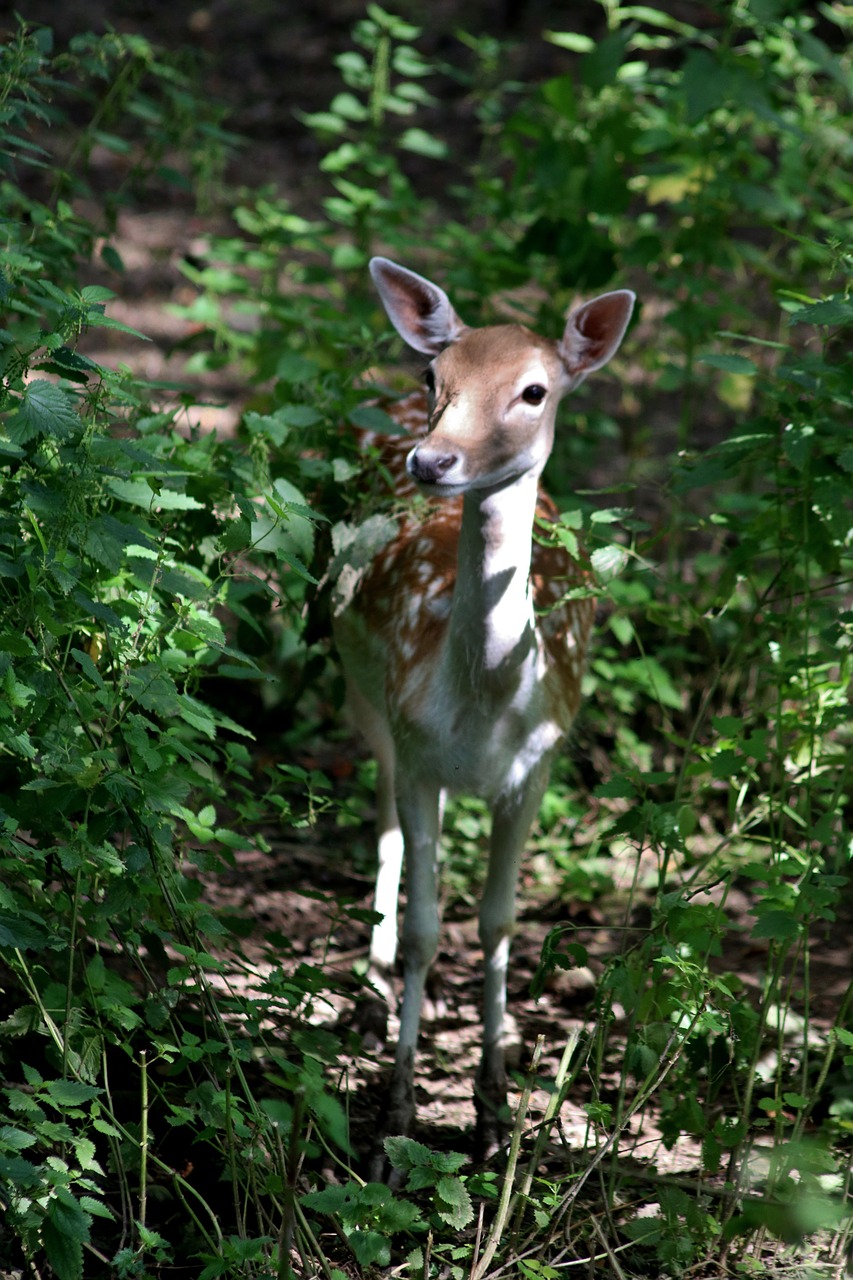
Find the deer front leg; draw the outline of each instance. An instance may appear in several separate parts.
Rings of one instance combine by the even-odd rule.
[[[437,949],[440,924],[437,881],[437,862],[441,815],[441,796],[439,788],[427,783],[407,785],[403,777],[398,792],[398,806],[405,847],[407,901],[401,938],[404,972],[404,991],[386,1131],[390,1134],[409,1134],[413,1125],[415,1112],[414,1089],[414,1065],[424,990],[429,969]]]
[[[538,810],[547,779],[547,770],[543,768],[530,779],[525,790],[498,800],[493,807],[493,820],[488,871],[479,914],[479,935],[484,954],[483,1047],[475,1088],[475,1102],[477,1114],[476,1143],[479,1152],[484,1158],[495,1153],[508,1126],[507,1083],[505,1060],[505,1032],[506,986],[511,939],[515,924],[517,880],[529,832]]]
[[[367,976],[378,997],[368,997],[361,1002],[360,1029],[380,1044],[386,1041],[388,1010],[393,998],[392,980],[397,948],[397,916],[399,891],[404,851],[403,839],[394,795],[393,763],[383,769],[381,761],[377,779],[377,811],[378,867],[374,898],[374,910],[383,917],[372,928]]]

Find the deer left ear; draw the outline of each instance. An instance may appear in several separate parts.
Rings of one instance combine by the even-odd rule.
[[[558,351],[572,384],[576,385],[590,373],[604,366],[616,352],[623,338],[631,316],[636,298],[631,290],[617,290],[603,295],[577,308],[569,316],[564,334],[558,345]]]
[[[369,269],[389,318],[401,337],[416,350],[426,355],[435,356],[445,347],[458,339],[466,328],[442,289],[423,277],[383,257],[373,257],[369,263]]]

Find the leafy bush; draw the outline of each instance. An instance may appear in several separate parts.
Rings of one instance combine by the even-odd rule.
[[[215,918],[199,893],[198,870],[213,870],[246,844],[261,809],[249,749],[252,733],[204,695],[214,679],[258,686],[266,674],[240,644],[238,632],[268,629],[272,604],[294,617],[309,579],[315,519],[292,482],[269,467],[263,454],[199,432],[180,405],[163,409],[157,390],[82,353],[77,342],[92,327],[122,328],[108,313],[110,291],[76,282],[99,237],[108,237],[119,194],[105,201],[104,223],[89,222],[72,204],[88,192],[85,159],[94,142],[133,157],[134,175],[198,186],[198,174],[162,169],[163,154],[176,146],[211,172],[227,139],[188,76],[137,37],[81,38],[65,54],[52,56],[48,32],[21,30],[2,52],[5,81],[3,277],[0,598],[2,828],[0,930],[5,986],[0,1187],[3,1259],[17,1246],[33,1268],[42,1251],[61,1280],[83,1275],[83,1245],[97,1258],[125,1219],[115,1263],[121,1275],[145,1274],[145,1255],[164,1260],[175,1248],[153,1228],[147,1181],[167,1177],[188,1221],[187,1248],[218,1247],[214,1210],[190,1203],[199,1193],[148,1147],[150,1113],[221,1150],[235,1184],[255,1175],[236,1164],[235,1143],[254,1151],[254,1166],[279,1161],[278,1120],[293,1130],[293,1109],[280,1102],[276,1118],[260,1110],[244,1073],[263,1008],[290,1011],[315,999],[318,986],[310,974],[290,986],[272,976],[260,1000],[239,1003],[244,1029],[238,1035],[224,1018],[229,1001],[213,994],[211,945],[226,942],[229,922]],[[304,1117],[322,1114],[320,1128],[346,1147],[341,1110],[327,1093],[315,1063],[336,1049],[305,1040],[278,1065],[277,1092],[297,1092]],[[62,131],[71,95],[91,112],[88,125],[78,125],[68,170],[40,131],[48,123]],[[107,239],[104,260],[121,267]]]

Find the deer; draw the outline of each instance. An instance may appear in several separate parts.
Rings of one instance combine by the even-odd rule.
[[[415,1059],[425,986],[440,938],[438,855],[445,795],[462,791],[485,799],[492,818],[487,871],[477,920],[484,970],[481,1058],[475,1082],[476,1140],[482,1155],[497,1151],[508,1117],[504,1033],[508,963],[515,920],[517,883],[526,843],[547,785],[551,761],[577,714],[595,605],[590,568],[558,545],[533,541],[535,519],[555,520],[558,511],[539,484],[552,448],[560,399],[612,358],[624,337],[636,299],[629,289],[608,292],[571,310],[560,340],[550,340],[515,322],[471,329],[460,318],[441,287],[384,257],[373,257],[368,267],[389,320],[405,343],[429,360],[424,387],[391,408],[407,436],[386,436],[378,461],[396,481],[396,498],[406,504],[396,532],[376,553],[332,623],[344,672],[348,710],[376,758],[378,865],[367,977],[385,1005],[390,1002],[398,941],[398,895],[405,861],[406,900],[401,937],[403,990],[385,1133],[409,1135],[415,1122]]]

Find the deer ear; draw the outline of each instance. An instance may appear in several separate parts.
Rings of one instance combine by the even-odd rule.
[[[576,385],[588,374],[604,366],[616,352],[623,338],[634,307],[635,295],[631,290],[617,290],[603,295],[577,308],[569,316],[564,334],[558,345],[558,351],[572,384]]]
[[[369,269],[389,318],[399,334],[413,349],[430,356],[435,356],[445,347],[458,339],[466,327],[457,315],[444,291],[423,277],[382,257],[375,257],[370,260]]]

